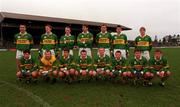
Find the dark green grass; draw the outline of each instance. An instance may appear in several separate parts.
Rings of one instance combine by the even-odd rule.
[[[41,107],[43,106],[37,97],[39,98],[53,107],[180,107],[180,48],[172,48],[170,49],[162,49],[169,62],[173,74],[167,82],[166,87],[160,87],[158,84],[158,79],[156,79],[152,82],[154,83],[152,87],[142,87],[144,86],[137,87],[129,85],[113,84],[114,83],[99,81],[101,82],[93,82],[89,83],[85,82],[80,83],[76,83],[69,85],[62,82],[59,82],[53,85],[40,81],[40,83],[27,85],[16,82],[16,78],[15,74],[16,70],[15,59],[15,52],[0,52],[0,107]]]

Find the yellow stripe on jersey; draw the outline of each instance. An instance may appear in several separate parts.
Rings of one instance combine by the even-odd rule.
[[[139,41],[138,43],[137,41],[137,46],[150,46],[149,42],[143,41]]]
[[[16,44],[30,44],[30,41],[26,39],[18,39],[16,42]]]
[[[52,45],[56,44],[55,40],[49,39],[44,39],[42,43],[43,44],[54,44]]]
[[[121,39],[115,39],[117,40],[113,40],[113,44],[125,44],[125,40]]]
[[[82,38],[81,37],[80,42],[84,43],[82,42],[87,42],[89,38]]]
[[[99,38],[99,43],[110,43],[110,40],[107,38]]]

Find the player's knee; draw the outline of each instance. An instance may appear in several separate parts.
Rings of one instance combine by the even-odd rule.
[[[145,78],[149,78],[151,75],[151,73],[150,72],[146,72],[144,75]]]
[[[154,76],[154,74],[152,72],[151,75],[152,79]]]
[[[165,73],[166,72],[163,71],[159,72],[159,76],[162,77],[166,76],[165,75]]]
[[[110,77],[113,77],[114,76],[112,72],[109,73]]]
[[[54,71],[53,72],[53,76],[56,77],[58,76],[58,71],[56,70]]]
[[[33,71],[31,75],[32,75],[32,78],[37,78],[38,76],[38,72],[34,71]]]
[[[63,72],[59,71],[61,72],[58,73],[60,78],[64,77],[65,76]]]
[[[110,70],[106,70],[106,75],[110,75]]]
[[[82,70],[82,76],[86,76],[87,72],[86,74],[86,70]]]
[[[77,70],[75,70],[75,76],[78,76],[79,74]]]
[[[126,77],[127,76],[127,72],[123,72],[122,75],[124,77]]]
[[[19,70],[16,74],[17,77],[20,78],[22,77],[22,74]]]
[[[68,75],[66,76],[70,75],[69,70],[66,70],[65,73],[65,75]]]
[[[42,76],[42,74],[43,70],[39,70],[38,75],[41,76]]]
[[[128,77],[132,78],[133,76],[133,74],[129,71],[128,70],[127,75]]]
[[[166,76],[170,76],[172,74],[170,73],[172,72],[168,71],[166,72]]]
[[[93,76],[96,76],[97,73],[94,71],[93,72]]]
[[[70,75],[74,75],[75,73],[75,69],[70,69],[69,71]]]
[[[91,76],[93,75],[93,71],[91,69],[89,72],[90,77]]]

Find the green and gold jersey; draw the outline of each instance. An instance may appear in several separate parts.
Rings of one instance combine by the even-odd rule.
[[[131,62],[129,63],[132,69],[133,70],[138,71],[142,71],[146,72],[147,70],[147,62],[146,58],[142,56],[139,60],[135,58],[133,58],[129,61]]]
[[[24,34],[20,33],[17,33],[14,37],[14,42],[16,45],[16,49],[19,50],[23,51],[26,50],[30,50],[32,47],[33,43],[33,39],[31,35],[32,34],[30,34],[26,32]]]
[[[93,34],[89,32],[85,33],[83,32],[79,34],[77,38],[77,44],[79,47],[80,48],[92,48],[93,40]]]
[[[35,58],[30,56],[29,59],[25,59],[23,56],[20,60],[20,69],[25,71],[29,71],[27,70],[32,71],[33,71],[38,68],[35,67],[37,67],[36,63]]]
[[[157,71],[164,70],[164,71],[168,70],[169,66],[168,65],[167,59],[163,56],[158,60],[154,57],[151,57],[149,63],[150,69],[154,70],[152,71]]]
[[[40,45],[41,49],[47,50],[56,49],[57,47],[58,42],[57,37],[54,33],[50,33],[49,35],[45,33],[45,34],[42,35],[40,41]]]
[[[115,34],[114,37],[113,35],[111,41],[113,42],[111,44],[113,49],[123,49],[128,50],[129,49],[128,45],[127,36],[124,34],[119,34],[121,35]]]
[[[76,59],[77,69],[80,70],[89,70],[92,66],[92,60],[90,56],[88,56],[84,59],[83,60],[81,56],[78,56],[77,61]]]
[[[135,48],[141,51],[150,51],[152,47],[152,41],[150,36],[147,35],[143,37],[140,36],[136,37],[135,42]]]
[[[62,50],[65,48],[73,49],[75,42],[75,37],[73,35],[67,36],[68,35],[64,35],[60,38],[59,43],[60,43],[59,46]]]
[[[110,48],[111,36],[112,35],[108,32],[104,33],[100,32],[101,33],[98,33],[96,37],[96,41],[98,48]]]
[[[101,57],[98,55],[97,54],[94,58],[94,67],[97,68],[107,68],[108,69],[109,68],[111,63],[110,58],[108,55],[103,55],[105,56]]]
[[[126,59],[123,57],[122,57],[119,59],[113,57],[112,60],[112,68],[115,70],[125,70],[126,68]]]
[[[68,68],[72,68],[71,67],[73,63],[73,57],[74,56],[70,55],[66,58],[63,56],[61,56],[59,62],[60,60],[60,68],[66,68],[64,67]]]

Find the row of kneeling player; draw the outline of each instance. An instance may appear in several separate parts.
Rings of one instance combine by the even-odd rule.
[[[142,82],[144,86],[145,85],[152,85],[151,79],[152,80],[154,76],[158,76],[161,80],[160,84],[163,86],[165,85],[165,81],[170,75],[169,67],[166,58],[165,58],[160,50],[156,50],[148,62],[141,54],[141,51],[137,50],[134,51],[134,57],[129,61],[128,61],[124,58],[122,56],[120,51],[116,51],[115,56],[111,58],[107,55],[105,53],[105,49],[103,48],[99,48],[98,51],[97,55],[93,57],[94,61],[90,56],[88,56],[86,51],[82,50],[80,54],[77,58],[73,58],[73,56],[69,54],[69,50],[68,49],[64,49],[63,51],[63,55],[58,59],[47,50],[42,58],[37,61],[31,55],[29,50],[26,50],[22,53],[24,54],[20,61],[20,65],[19,66],[20,70],[17,73],[17,75],[18,79],[22,81],[24,77],[26,81],[26,83],[30,83],[32,81],[37,82],[37,78],[43,77],[42,78],[47,81],[51,80],[52,83],[55,83],[57,79],[70,83],[73,81],[78,81],[87,80],[89,81],[93,79],[98,80],[108,80],[113,81],[120,80],[124,83],[131,81],[135,84]]]

